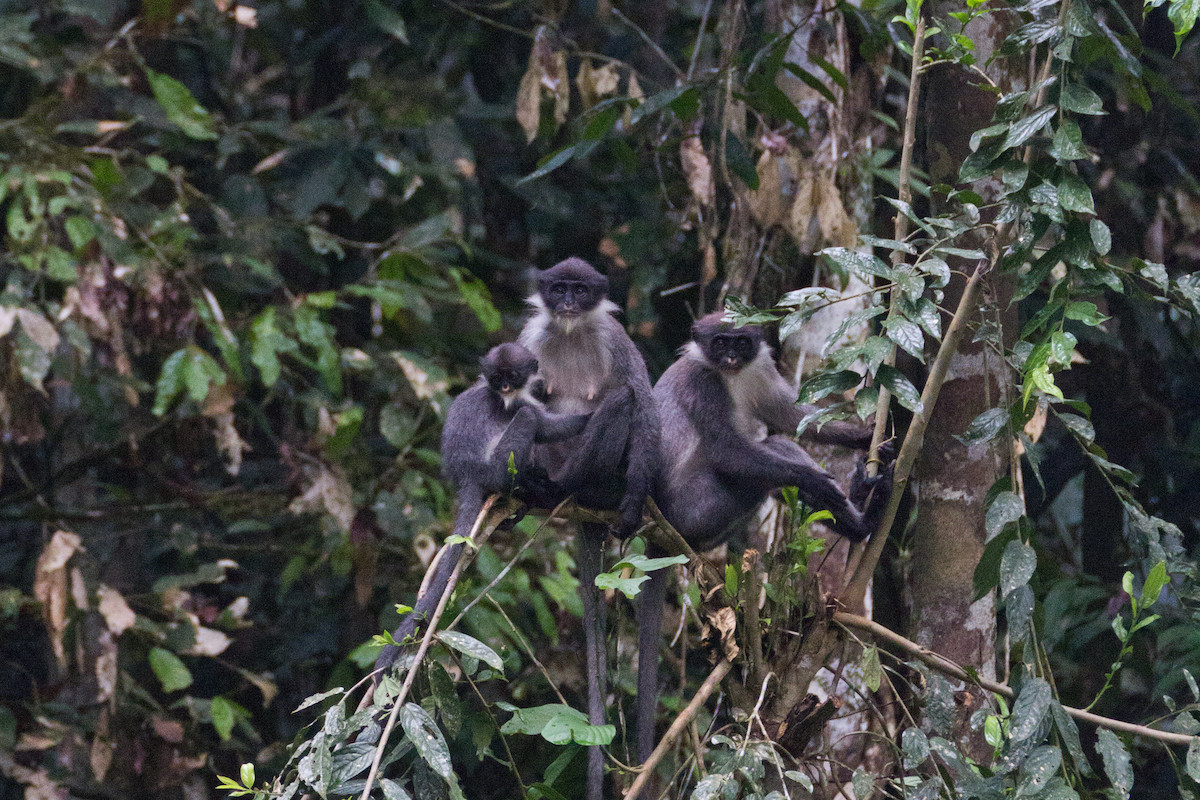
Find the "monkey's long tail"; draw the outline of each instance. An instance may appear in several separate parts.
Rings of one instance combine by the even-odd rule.
[[[431,577],[427,575],[412,611],[403,618],[393,634],[394,641],[402,643],[415,637],[417,626],[429,617],[437,605],[447,585],[464,547],[463,542],[457,541],[449,546],[443,546],[436,559]],[[483,506],[484,494],[478,487],[469,486],[461,488],[458,495],[459,506],[452,536],[468,537]],[[403,647],[387,645],[380,654],[375,665],[377,671],[390,669],[403,653]]]
[[[639,648],[637,686],[637,753],[639,761],[644,763],[655,748],[655,727],[657,707],[659,667],[659,649],[661,638],[661,623],[668,580],[669,569],[660,569],[651,572],[639,595],[638,612]]]

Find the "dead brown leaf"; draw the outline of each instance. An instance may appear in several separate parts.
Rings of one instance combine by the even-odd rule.
[[[34,584],[34,595],[42,605],[42,613],[48,629],[53,651],[59,663],[65,665],[66,661],[63,636],[68,620],[68,575],[67,564],[73,555],[83,547],[80,537],[72,533],[60,530],[55,533],[40,555],[37,563]]]
[[[703,207],[711,207],[715,202],[715,190],[711,163],[704,150],[700,136],[690,136],[682,140],[680,147],[680,155],[681,167],[692,194]]]
[[[104,619],[107,627],[114,635],[118,636],[135,624],[136,616],[122,595],[116,590],[102,584],[97,589],[99,611]]]

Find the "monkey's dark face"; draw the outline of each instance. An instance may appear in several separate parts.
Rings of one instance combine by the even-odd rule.
[[[735,372],[740,370],[753,360],[757,355],[761,339],[748,333],[738,332],[714,334],[706,343],[700,342],[708,360],[720,371]]]
[[[570,319],[585,314],[595,309],[606,296],[608,285],[607,279],[586,262],[577,258],[570,258],[541,273],[538,280],[539,293],[546,307],[554,317]]]
[[[522,390],[531,376],[535,374],[538,368],[538,360],[524,347],[515,343],[506,343],[493,348],[480,362],[483,374],[490,388],[494,391],[507,396]]]
[[[576,316],[594,309],[602,298],[593,287],[583,282],[562,280],[551,282],[541,290],[542,297],[550,311],[557,316],[569,317]]]

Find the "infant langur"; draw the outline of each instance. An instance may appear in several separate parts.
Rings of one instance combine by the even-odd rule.
[[[494,347],[481,361],[482,375],[478,382],[455,399],[448,411],[441,442],[444,475],[457,487],[458,508],[453,535],[468,537],[488,495],[513,494],[540,505],[543,498],[558,494],[541,469],[531,463],[533,445],[570,438],[584,430],[591,414],[560,415],[547,412],[538,398],[538,360],[522,345],[510,343]],[[394,635],[396,642],[405,642],[436,607],[464,545],[456,541],[439,554],[436,569],[411,613],[404,618]],[[378,658],[376,667],[389,668],[400,655],[399,647],[387,647]]]
[[[665,517],[694,548],[701,550],[718,546],[745,528],[752,514],[774,489],[795,486],[801,501],[811,507],[832,512],[831,529],[856,542],[872,534],[886,506],[890,490],[890,469],[877,478],[867,478],[860,463],[848,498],[835,481],[793,438],[802,418],[814,408],[796,404],[796,392],[778,371],[762,329],[754,326],[735,327],[716,312],[694,323],[692,340],[675,363],[664,373],[653,389],[662,422],[662,469],[655,497]],[[638,749],[643,761],[653,748],[659,625],[665,589],[665,571],[654,572],[640,595],[640,636]],[[833,421],[805,436],[810,440],[863,449],[869,446],[872,431],[868,426]]]

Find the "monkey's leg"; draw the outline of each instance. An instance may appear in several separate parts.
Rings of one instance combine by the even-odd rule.
[[[786,467],[778,477],[784,482],[775,482],[775,487],[796,486],[799,498],[808,505],[830,511],[835,518],[830,526],[834,531],[855,541],[862,541],[870,532],[864,524],[862,513],[855,507],[830,474],[823,469],[795,441],[783,436],[772,436],[762,443],[763,447],[779,457]]]
[[[626,387],[608,393],[589,421],[580,438],[580,442],[567,459],[554,473],[554,477],[566,494],[572,494],[582,488],[595,476],[611,472],[619,468],[627,449],[630,427],[630,407],[632,403],[632,391]]]
[[[579,590],[583,606],[583,617],[585,641],[585,659],[588,689],[588,718],[591,725],[603,725],[605,721],[604,699],[606,695],[605,615],[595,580],[600,571],[607,530],[603,525],[580,524],[577,539],[577,560],[579,571]],[[588,752],[586,800],[603,800],[604,754],[600,746],[590,746]]]

